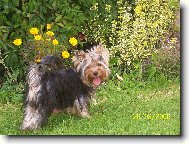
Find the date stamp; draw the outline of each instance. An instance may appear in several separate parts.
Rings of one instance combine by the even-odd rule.
[[[135,113],[130,116],[133,120],[170,120],[171,119],[171,115],[168,113],[157,113],[151,114],[153,113]]]

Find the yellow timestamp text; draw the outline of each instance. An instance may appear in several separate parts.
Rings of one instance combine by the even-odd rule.
[[[167,113],[156,113],[154,114],[150,113],[135,113],[130,116],[133,120],[170,120],[171,118],[171,114]]]

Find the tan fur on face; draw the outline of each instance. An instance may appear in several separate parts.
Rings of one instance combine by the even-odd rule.
[[[84,83],[88,85],[94,87],[93,80],[98,77],[101,79],[101,82],[105,81],[107,79],[110,72],[109,67],[109,51],[106,49],[100,44],[100,45],[93,46],[92,48],[85,53],[84,51],[77,51],[76,50],[75,55],[72,59],[73,62],[76,69],[76,70],[80,76],[80,77]],[[98,72],[98,75],[96,76],[93,74],[95,71]]]
[[[104,65],[100,64],[102,63],[97,62],[93,62],[95,61],[91,62],[91,64],[87,67],[86,68],[84,72],[84,82],[88,84],[89,85],[93,85],[93,81],[95,77],[98,77],[102,80],[100,81],[105,81],[107,79],[108,75],[108,73],[105,68]],[[97,72],[98,74],[97,76],[93,76],[95,75],[92,73]]]

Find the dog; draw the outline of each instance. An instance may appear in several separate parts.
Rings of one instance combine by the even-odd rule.
[[[30,64],[29,70],[26,78],[28,87],[27,92],[24,98],[24,113],[23,120],[21,126],[21,130],[32,130],[40,128],[48,121],[48,117],[55,111],[60,110],[64,112],[74,114],[81,117],[86,118],[90,117],[89,111],[89,107],[92,99],[94,99],[94,95],[96,88],[100,86],[104,81],[106,81],[110,73],[109,64],[109,54],[108,50],[104,48],[101,44],[93,46],[90,50],[88,50],[85,52],[81,50],[76,52],[72,59],[74,66],[73,68],[64,68],[62,60],[54,55],[50,55],[43,57],[39,63],[34,63]]]

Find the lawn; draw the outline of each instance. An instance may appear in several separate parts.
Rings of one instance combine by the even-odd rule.
[[[160,79],[153,82],[133,82],[126,78],[122,81],[115,82],[112,80],[110,80],[97,91],[98,99],[99,104],[93,105],[90,109],[91,115],[91,119],[83,119],[75,116],[62,113],[58,114],[53,114],[50,118],[47,124],[44,128],[38,130],[30,131],[20,131],[19,128],[22,118],[22,112],[21,103],[15,104],[10,103],[8,104],[0,104],[0,134],[9,135],[180,135],[180,79],[170,80],[164,80]]]

